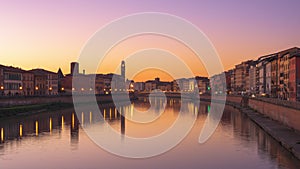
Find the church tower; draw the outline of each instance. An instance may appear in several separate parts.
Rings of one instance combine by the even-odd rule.
[[[124,59],[121,63],[121,75],[124,79],[125,81],[125,63]]]

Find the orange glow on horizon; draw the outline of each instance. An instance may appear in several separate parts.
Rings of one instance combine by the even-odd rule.
[[[152,68],[154,69],[150,69],[144,70],[135,75],[132,79],[133,80],[136,82],[142,82],[146,79],[151,80],[153,80],[158,77],[162,81],[173,81],[174,79],[171,75],[166,72],[162,71],[163,70],[156,69]]]
[[[169,74],[171,72],[155,71],[152,68],[151,71],[143,71],[143,76],[139,75],[138,76],[139,72],[131,72],[129,69],[127,60],[134,55],[138,55],[144,51],[142,50],[163,50],[164,52],[174,56],[177,60],[179,59],[189,68],[196,77],[197,75],[204,76],[208,76],[205,68],[198,56],[196,56],[194,52],[186,46],[180,42],[172,38],[160,35],[146,34],[148,35],[135,36],[127,39],[114,46],[107,54],[99,65],[97,72],[100,73],[113,73],[120,74],[119,68],[121,60],[125,60],[126,64],[126,76],[128,79],[132,79],[136,81],[144,81],[153,79],[154,76],[162,79],[169,80],[173,79]],[[167,60],[166,61],[162,53],[161,60],[154,60],[150,57],[144,62],[161,62],[165,63],[167,67],[173,70],[181,69],[172,65],[172,60]],[[135,65],[139,65],[138,61]],[[160,53],[156,51],[155,54]],[[136,78],[132,76],[137,75]]]

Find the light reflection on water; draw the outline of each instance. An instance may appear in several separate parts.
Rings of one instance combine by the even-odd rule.
[[[166,109],[157,120],[148,124],[139,124],[126,119],[121,126],[122,117],[119,112],[123,110],[130,115],[126,117],[134,116],[133,108],[143,111],[150,107],[148,101],[136,101],[134,104],[116,108],[109,105],[101,107],[105,120],[118,132],[134,137],[147,137],[156,135],[166,130],[177,119],[181,105],[187,111],[187,116],[196,115],[197,119],[193,128],[186,138],[176,147],[166,153],[155,157],[144,159],[131,159],[119,157],[109,153],[96,146],[86,135],[80,126],[79,121],[85,126],[92,126],[99,122],[100,117],[92,111],[81,112],[78,118],[72,109],[34,115],[24,118],[4,119],[0,121],[1,136],[0,153],[0,166],[6,169],[11,168],[85,168],[122,168],[126,169],[141,168],[241,168],[300,168],[299,161],[292,156],[274,140],[244,115],[231,107],[226,107],[221,122],[213,136],[205,144],[199,144],[198,141],[199,134],[210,108],[208,103],[201,103],[199,109],[195,106],[193,102],[181,102],[173,99],[167,101]],[[159,102],[153,111],[158,112],[165,106]],[[100,130],[105,124],[104,120],[99,127]]]

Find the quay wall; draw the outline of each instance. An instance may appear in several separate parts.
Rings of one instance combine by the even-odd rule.
[[[269,98],[249,98],[246,104],[245,105],[250,107],[250,108],[263,115],[268,117],[273,120],[277,121],[282,124],[295,130],[300,131],[300,104],[296,102],[287,101]],[[226,101],[234,105],[243,106],[242,103],[242,99],[244,99],[240,96],[227,96]]]
[[[271,103],[265,101],[253,99],[249,99],[249,101],[248,106],[260,113],[274,120],[278,121],[283,124],[287,126],[296,130],[300,131],[300,110],[295,108],[289,107],[282,105]]]
[[[37,104],[54,103],[73,103],[73,100],[72,95],[62,95],[58,96],[43,96],[23,97],[22,96],[16,97],[1,97],[0,100],[0,107],[10,107],[24,105],[33,105]],[[100,95],[95,97],[98,102],[110,102],[113,100],[112,99],[111,95]],[[84,102],[90,102],[90,101],[92,97],[90,96],[81,95],[83,96],[79,96],[83,103]]]

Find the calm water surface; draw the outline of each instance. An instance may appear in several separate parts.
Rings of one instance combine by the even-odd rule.
[[[189,169],[200,168],[206,169],[225,168],[231,169],[284,168],[300,168],[300,162],[244,115],[231,107],[226,107],[223,115],[222,120],[213,136],[205,144],[198,144],[198,138],[206,117],[210,110],[210,105],[207,103],[201,103],[199,109],[196,113],[197,119],[194,126],[189,134],[178,146],[163,154],[155,157],[143,159],[135,159],[123,158],[112,154],[100,148],[91,140],[87,136],[81,128],[81,125],[98,125],[99,129],[105,124],[94,124],[97,115],[92,112],[83,112],[77,117],[73,110],[64,110],[53,112],[49,112],[24,118],[4,119],[0,120],[1,137],[0,152],[0,168],[3,169],[36,168],[41,169],[100,169],[135,169],[148,168],[181,169],[185,168]],[[156,135],[164,131],[171,126],[177,117],[179,112],[180,106],[186,106],[186,115],[188,116],[196,112],[189,112],[196,103],[190,102],[186,102],[182,103],[178,100],[168,100],[166,106],[165,110],[160,117],[153,122],[144,125],[135,123],[126,118],[125,123],[125,128],[120,127],[121,118],[118,112],[118,108],[108,105],[101,107],[103,115],[108,123],[118,132],[125,132],[126,135],[134,137],[148,137]],[[142,111],[147,110],[150,106],[149,101],[137,101],[130,105],[124,105],[124,110],[130,112],[133,107]],[[152,111],[160,111],[164,106],[158,106]],[[78,120],[82,121],[80,125]]]

